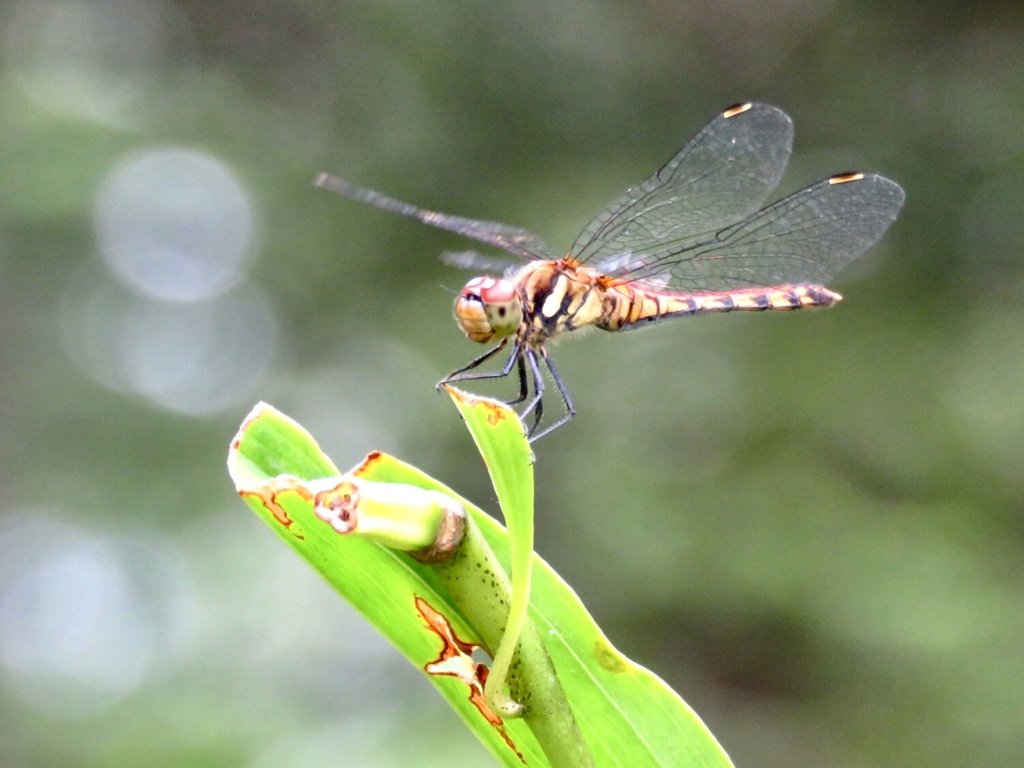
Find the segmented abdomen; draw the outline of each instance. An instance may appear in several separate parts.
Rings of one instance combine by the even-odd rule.
[[[684,294],[653,291],[624,284],[608,289],[606,311],[597,325],[606,330],[627,330],[663,319],[676,318],[707,312],[784,310],[831,306],[842,299],[841,295],[820,285],[812,284],[788,284],[767,287],[739,289],[731,291]]]

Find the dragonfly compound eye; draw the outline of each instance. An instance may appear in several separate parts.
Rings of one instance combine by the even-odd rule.
[[[455,313],[459,326],[469,339],[482,343],[486,343],[496,336],[502,337],[514,334],[518,329],[522,319],[522,305],[514,285],[506,280],[487,277],[477,277],[467,283],[456,300]]]
[[[481,287],[480,295],[486,315],[491,327],[496,335],[501,337],[513,335],[518,330],[522,320],[522,304],[515,286],[510,281],[502,279],[498,280],[485,279],[487,283]]]

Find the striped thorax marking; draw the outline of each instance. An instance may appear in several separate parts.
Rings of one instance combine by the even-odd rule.
[[[541,309],[541,313],[545,318],[550,319],[554,318],[562,313],[562,305],[565,298],[569,282],[565,275],[558,274],[552,282],[550,292],[543,302]]]

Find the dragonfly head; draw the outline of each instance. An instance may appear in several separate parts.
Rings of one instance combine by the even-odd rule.
[[[455,314],[458,325],[469,339],[481,343],[486,343],[495,337],[511,336],[517,332],[521,323],[523,313],[521,300],[514,284],[507,280],[489,277],[478,277],[469,281],[457,297],[455,305]]]

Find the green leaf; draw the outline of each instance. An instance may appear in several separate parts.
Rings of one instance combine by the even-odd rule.
[[[515,412],[500,402],[471,395],[449,385],[445,385],[482,454],[493,484],[507,525],[512,579],[512,598],[506,628],[494,657],[486,687],[487,698],[493,709],[504,712],[517,710],[519,705],[505,697],[503,689],[516,647],[527,620],[529,603],[534,542],[534,507],[533,456],[522,424]]]
[[[515,412],[503,403],[487,398],[478,397],[446,385],[484,459],[506,520],[512,582],[510,604],[505,622],[497,628],[497,648],[485,686],[486,699],[493,711],[524,717],[553,764],[591,768],[595,764],[542,638],[529,620],[534,528],[534,502],[533,457],[523,425]],[[462,587],[458,582],[448,581],[452,588]],[[525,708],[517,698],[530,701]],[[481,611],[470,614],[477,621]],[[468,600],[462,606],[469,612]],[[483,635],[489,640],[490,629]],[[504,693],[507,682],[510,694]],[[476,538],[482,537],[476,528]]]
[[[422,670],[438,659],[444,644],[435,631],[430,630],[415,601],[417,597],[446,619],[456,637],[467,644],[481,645],[479,636],[447,594],[433,570],[407,556],[364,539],[340,536],[314,514],[312,500],[287,490],[271,504],[265,495],[266,485],[285,475],[308,481],[341,474],[306,431],[269,405],[261,403],[248,416],[230,447],[228,467],[238,491],[259,517],[315,569],[412,663]],[[470,699],[471,692],[465,683],[453,676],[430,674],[428,678],[482,742],[506,766],[549,766],[532,733],[523,721],[509,721],[499,728],[487,721]],[[441,484],[426,480],[422,473],[379,454],[370,454],[354,472],[372,480],[375,474],[386,477],[386,481],[436,489],[470,505]],[[486,518],[482,512],[472,510],[478,517]]]
[[[570,587],[540,558],[534,555],[530,615],[545,644],[597,766],[727,768],[732,763],[696,714],[658,677],[624,657],[605,638]],[[463,613],[448,600],[432,569],[372,543],[340,537],[326,524],[314,518],[311,503],[288,503],[285,521],[250,496],[246,500],[275,531],[313,565],[419,668],[437,658],[439,641],[409,604],[412,594],[418,595],[443,612],[460,639],[480,642]],[[305,431],[263,404],[247,420],[233,445],[228,465],[243,497],[254,480],[267,481],[282,473],[315,480],[324,469],[337,473]],[[521,765],[517,750],[529,766],[550,765],[522,720],[506,720],[501,731],[488,723],[468,700],[466,685],[453,678],[430,675],[430,679],[473,730],[504,765]],[[437,481],[414,468],[384,454],[371,454],[353,473],[363,478],[440,491],[460,500],[490,546],[507,568],[511,556],[508,536],[501,525]],[[525,497],[524,481],[513,473],[508,481]],[[518,459],[508,462],[513,469]]]

